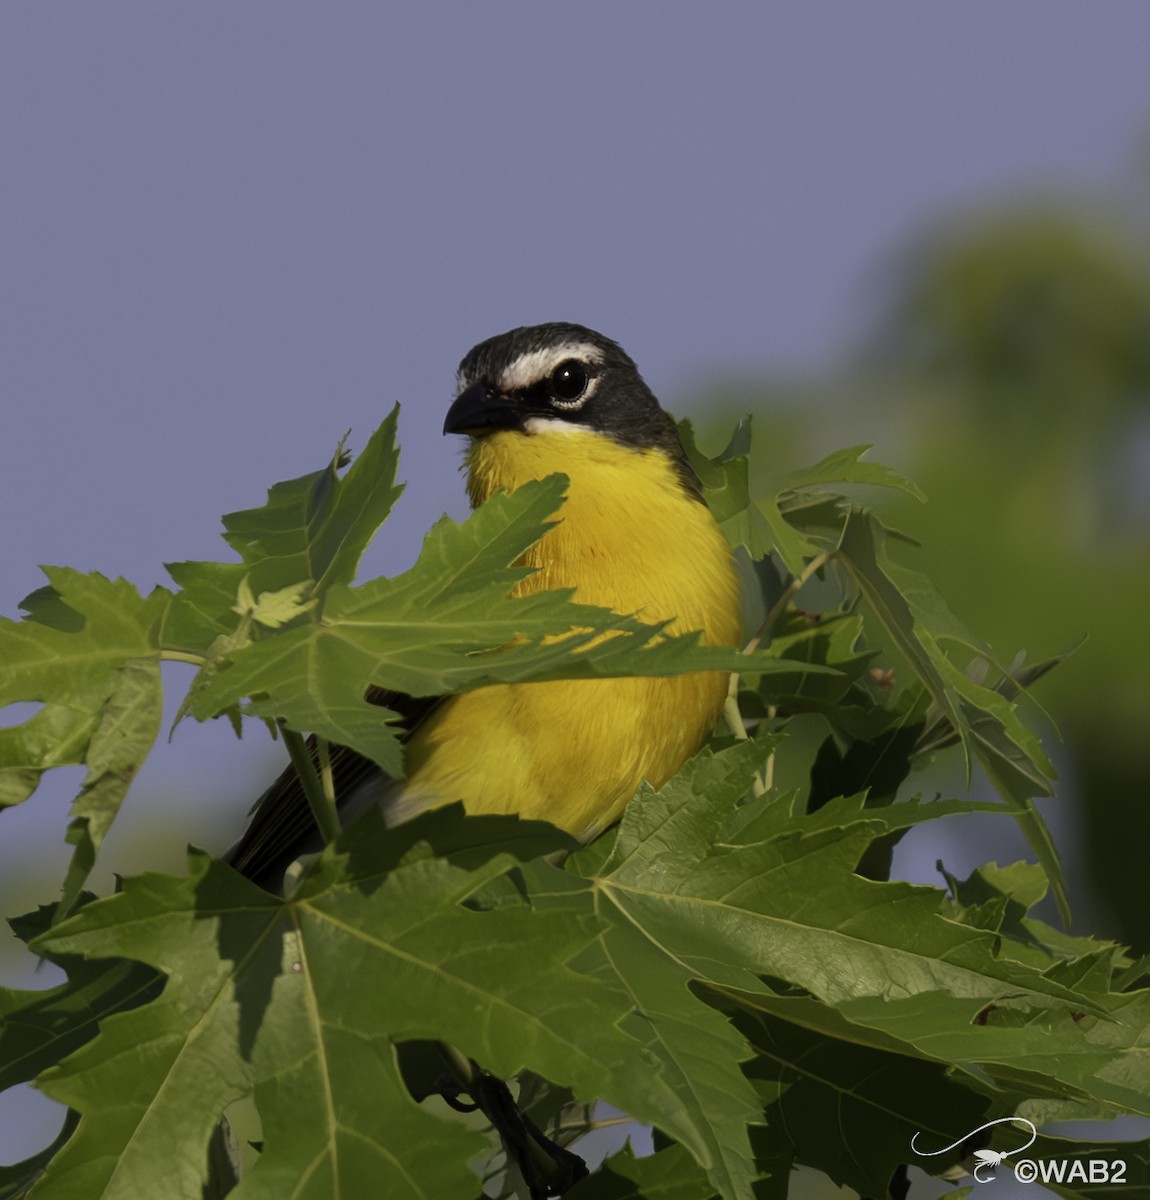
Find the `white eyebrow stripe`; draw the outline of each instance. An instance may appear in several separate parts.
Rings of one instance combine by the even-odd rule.
[[[586,363],[598,364],[603,361],[603,352],[595,345],[583,342],[571,342],[525,353],[511,363],[499,379],[500,391],[509,392],[529,387],[546,379],[559,364],[568,359],[578,359]]]

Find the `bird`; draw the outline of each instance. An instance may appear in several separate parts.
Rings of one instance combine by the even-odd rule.
[[[570,482],[557,520],[520,561],[532,570],[514,589],[519,596],[556,588],[573,589],[573,600],[664,623],[669,634],[698,631],[704,644],[735,646],[741,631],[739,588],[730,544],[708,507],[672,417],[661,406],[631,358],[617,342],[580,324],[555,322],[517,328],[478,343],[461,361],[442,431],[468,438],[464,459],[468,497],[475,508],[496,494],[562,472]],[[658,789],[680,769],[717,722],[726,699],[729,675],[713,671],[666,677],[591,678],[488,685],[446,697],[414,700],[373,688],[368,697],[405,717],[404,779],[388,780],[371,762],[343,747],[333,753],[337,799],[345,825],[368,804],[379,804],[389,825],[456,801],[472,814],[511,814],[552,823],[585,843],[619,819],[627,802],[644,782]],[[224,857],[249,878],[270,888],[294,858],[319,846],[318,830],[291,768],[262,796],[248,830]]]

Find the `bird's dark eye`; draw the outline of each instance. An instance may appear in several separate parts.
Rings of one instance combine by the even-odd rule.
[[[583,363],[575,359],[569,359],[561,363],[552,373],[550,380],[550,391],[553,398],[561,402],[570,402],[579,398],[586,389],[588,381],[587,371]]]

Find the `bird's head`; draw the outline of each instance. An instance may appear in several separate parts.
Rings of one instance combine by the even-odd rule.
[[[512,430],[531,436],[579,431],[607,436],[624,445],[639,449],[660,448],[678,459],[683,454],[676,427],[640,376],[635,363],[616,342],[586,327],[566,322],[517,328],[476,345],[463,359],[458,370],[457,396],[446,417],[443,431],[481,437],[497,431]]]

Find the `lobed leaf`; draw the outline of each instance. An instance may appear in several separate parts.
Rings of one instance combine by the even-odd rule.
[[[444,517],[428,535],[416,566],[394,579],[380,578],[358,587],[334,585],[324,594],[319,619],[295,625],[236,648],[225,666],[203,682],[192,697],[192,710],[203,719],[253,695],[249,713],[284,718],[295,729],[310,731],[357,750],[391,772],[400,770],[399,736],[363,697],[370,686],[418,696],[438,695],[496,682],[639,674],[656,675],[739,668],[747,673],[814,671],[835,674],[827,665],[781,665],[771,653],[743,657],[735,649],[700,645],[696,633],[670,637],[638,618],[572,602],[569,591],[555,590],[514,597],[511,593],[528,569],[515,565],[525,550],[547,531],[567,485],[564,476],[554,476],[492,498],[460,525]]]
[[[56,766],[87,764],[87,776],[71,807],[68,840],[75,848],[62,893],[61,912],[66,911],[77,897],[132,780],[155,742],[162,713],[158,632],[172,595],[160,588],[143,598],[128,581],[60,568],[44,568],[50,584],[25,600],[27,615],[21,622],[0,618],[0,706],[22,701],[40,702],[41,709],[20,724],[0,729],[0,806],[22,802],[35,790],[44,772]]]
[[[54,955],[137,958],[169,976],[163,994],[148,1006],[103,1020],[100,1035],[40,1079],[40,1087],[83,1115],[77,1133],[50,1164],[37,1195],[199,1196],[213,1126],[227,1104],[253,1089],[264,1123],[264,1153],[237,1195],[271,1196],[290,1179],[297,1195],[360,1197],[378,1188],[391,1197],[459,1194],[478,1143],[412,1101],[398,1077],[394,1046],[409,1039],[442,1038],[504,1076],[528,1068],[591,1097],[602,1095],[643,1119],[664,1121],[678,1136],[695,1141],[656,1056],[627,1020],[631,1001],[613,982],[571,969],[597,935],[587,894],[537,913],[525,906],[473,907],[468,902],[515,864],[490,838],[462,849],[470,870],[422,849],[414,825],[401,840],[360,825],[349,855],[332,854],[289,901],[278,902],[219,865],[194,856],[191,877],[142,876],[35,941],[36,949]],[[455,836],[462,817],[442,811],[417,824]],[[108,1103],[107,1079],[119,1078],[115,1103]],[[355,962],[354,986],[348,987],[347,964]],[[494,822],[473,822],[478,834]]]
[[[242,582],[254,595],[273,594],[309,581],[314,592],[321,593],[334,584],[350,584],[366,547],[403,490],[396,482],[399,454],[395,439],[399,406],[394,408],[341,477],[342,444],[327,467],[317,472],[271,486],[265,506],[224,515],[224,540],[241,556],[239,563],[185,562],[167,564],[169,572],[180,588],[164,627],[165,648],[203,654],[216,636],[232,632],[237,624],[233,609]]]

